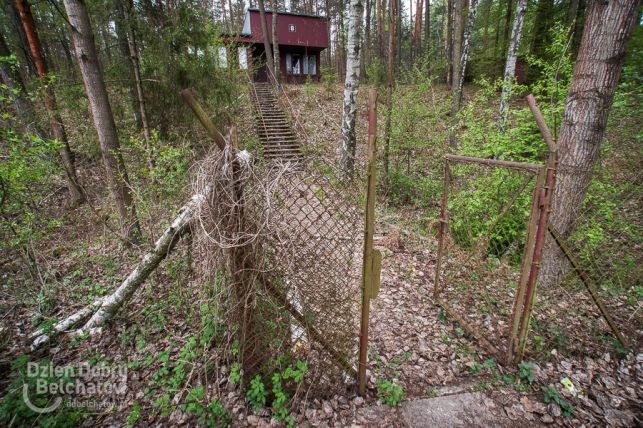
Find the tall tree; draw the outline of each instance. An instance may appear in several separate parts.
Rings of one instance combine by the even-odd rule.
[[[73,204],[79,204],[83,202],[85,198],[77,178],[74,157],[70,147],[65,128],[57,108],[56,99],[53,86],[47,82],[49,72],[48,65],[44,57],[42,46],[37,32],[30,6],[27,0],[16,0],[16,5],[30,48],[33,59],[39,76],[45,88],[45,106],[48,112],[52,136],[61,144],[59,151],[66,177],[67,187],[71,200]]]
[[[430,33],[431,29],[430,20],[431,16],[430,7],[430,0],[426,0],[425,15],[425,39],[424,41],[425,45],[424,50],[427,56],[427,76],[430,76],[431,70],[430,66],[431,62],[430,58],[428,58],[431,52],[431,38]]]
[[[258,0],[261,27],[263,39],[264,46],[264,50],[266,61],[267,66],[271,72],[274,72],[274,61],[268,32],[266,19],[265,10],[264,0]]]
[[[600,151],[600,146],[624,61],[626,48],[639,13],[639,0],[618,0],[614,1],[594,1],[590,2],[583,35],[570,89],[568,93],[558,144],[559,161],[552,210],[548,221],[565,237],[573,232],[572,228],[585,198]],[[569,268],[550,238],[540,271],[540,287],[549,287],[558,283]]]
[[[346,73],[344,89],[343,111],[342,124],[342,140],[339,152],[340,166],[345,180],[351,180],[353,176],[354,168],[356,144],[355,125],[357,114],[357,99],[359,86],[360,72],[360,55],[362,24],[364,9],[363,0],[351,0],[350,5],[347,56]]]
[[[145,97],[141,75],[136,31],[133,0],[129,0],[127,12],[128,30],[126,37],[127,41],[128,54],[131,64],[136,92],[136,97],[138,104],[138,110],[142,129],[146,145],[147,159],[148,166],[152,171],[155,166],[155,160],[151,140],[150,127],[148,117]]]
[[[18,120],[24,127],[25,131],[43,137],[43,133],[39,130],[35,121],[33,105],[27,95],[24,83],[14,64],[9,61],[11,53],[2,33],[0,33],[0,81],[6,85],[14,102]]]
[[[132,199],[128,176],[121,152],[117,131],[100,64],[98,59],[89,17],[85,3],[81,0],[64,0],[64,4],[71,27],[73,44],[81,72],[90,107],[101,148],[101,152],[109,184],[121,221],[122,234],[133,241],[137,241],[140,235],[140,231],[135,206]]]
[[[522,33],[524,18],[527,5],[527,0],[518,0],[517,2],[511,37],[508,48],[505,66],[502,92],[499,111],[500,115],[500,127],[503,131],[506,123],[512,84],[514,79],[518,50]]]
[[[416,5],[416,10],[415,23],[413,43],[414,50],[416,55],[420,54],[421,37],[422,25],[423,0],[417,0]]]
[[[453,50],[454,26],[454,10],[455,2],[459,1],[461,0],[447,0],[447,24],[446,47],[445,45],[447,65],[446,70],[446,83],[449,88],[451,88],[453,84],[453,59],[454,55]]]
[[[398,12],[396,0],[389,0],[390,7],[389,12],[388,56],[387,71],[387,98],[386,100],[387,106],[384,136],[385,140],[384,154],[383,161],[385,186],[388,187],[389,179],[390,146],[391,128],[391,121],[393,101],[395,54],[395,24],[397,20],[396,16]]]
[[[553,17],[555,5],[554,0],[539,0],[534,21],[532,46],[531,47],[531,54],[537,57],[542,58],[545,54],[547,46],[551,43],[550,29],[553,24],[552,15]]]
[[[278,38],[278,2],[275,0],[270,0],[271,4],[272,28],[272,37],[273,59],[274,67],[273,72],[276,79],[279,80],[280,78],[279,68],[280,64]]]
[[[460,108],[462,100],[465,74],[470,50],[470,41],[478,5],[478,0],[471,0],[469,7],[467,21],[462,37],[462,44],[461,49],[454,49],[454,51],[461,50],[460,56],[454,68],[454,72],[452,94],[452,107],[451,114],[454,121],[457,113]],[[457,146],[454,129],[450,136],[450,145],[454,150]]]

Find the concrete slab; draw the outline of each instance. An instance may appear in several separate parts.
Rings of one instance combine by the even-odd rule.
[[[412,400],[403,404],[402,413],[404,420],[411,428],[432,427],[504,427],[515,426],[494,403],[491,399],[480,393],[464,393],[432,398]]]

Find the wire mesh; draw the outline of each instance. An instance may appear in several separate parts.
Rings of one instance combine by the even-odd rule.
[[[201,211],[195,238],[196,251],[200,256],[203,279],[216,274],[224,278],[214,299],[218,303],[225,334],[226,350],[231,364],[238,362],[243,368],[244,381],[248,381],[258,375],[264,379],[295,365],[297,360],[307,361],[308,371],[304,384],[319,393],[335,391],[353,379],[357,341],[360,290],[362,215],[357,199],[359,183],[345,185],[335,181],[332,167],[319,168],[322,162],[316,159],[295,162],[257,159],[251,163],[242,162],[229,150],[224,153],[216,153],[202,164],[195,183],[197,190],[210,185],[211,189],[208,203]],[[243,191],[242,197],[235,193],[236,182]]]
[[[600,175],[595,180],[582,206],[572,216],[574,220],[570,228],[561,238],[585,277],[585,281],[550,236],[547,247],[561,262],[560,271],[565,272],[560,281],[550,282],[539,279],[538,297],[535,303],[533,317],[527,350],[533,355],[543,354],[555,349],[559,352],[580,355],[599,355],[606,352],[624,353],[625,349],[618,341],[588,290],[588,285],[592,288],[625,339],[629,348],[639,349],[643,338],[643,318],[641,312],[643,305],[643,256],[641,250],[643,243],[643,218],[642,211],[643,193],[639,185],[642,177],[630,177],[631,184],[601,184]]]
[[[537,165],[506,163],[484,159],[448,157],[445,162],[445,181],[439,255],[439,267],[436,273],[436,295],[441,305],[471,334],[475,336],[488,351],[500,357],[505,355],[512,329],[512,314],[521,277],[521,270],[525,261],[529,224],[539,169]]]

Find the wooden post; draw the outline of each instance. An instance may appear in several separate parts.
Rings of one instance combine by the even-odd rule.
[[[248,245],[234,247],[229,249],[232,266],[233,289],[239,326],[240,354],[244,372],[243,383],[249,382],[259,371],[266,357],[264,348],[259,340],[258,326],[255,317],[255,310],[254,303],[251,298],[252,286],[255,279],[252,275],[254,271],[253,260],[250,256],[250,249]],[[240,174],[240,166],[237,160],[235,142],[236,138],[236,130],[232,128],[229,137],[234,142],[228,142],[216,128],[201,105],[196,99],[191,90],[185,89],[180,92],[181,97],[190,108],[204,127],[208,134],[215,142],[221,151],[225,151],[226,145],[231,144],[231,151],[232,185],[234,193],[234,201],[233,214],[237,219],[237,232],[242,232],[245,226],[244,215],[243,183]]]
[[[376,153],[377,119],[376,115],[377,103],[377,92],[374,88],[369,91],[368,118],[368,156],[367,175],[368,179],[367,190],[367,199],[365,213],[365,221],[362,284],[362,308],[360,334],[358,379],[358,392],[362,397],[365,393],[366,383],[366,370],[368,347],[368,333],[370,309],[370,300],[378,290],[379,269],[375,273],[373,268],[381,267],[381,253],[374,254],[373,243],[375,212],[376,182]]]

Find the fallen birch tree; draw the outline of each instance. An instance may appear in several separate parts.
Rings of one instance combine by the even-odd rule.
[[[36,350],[47,343],[53,338],[64,333],[76,336],[99,331],[106,322],[112,319],[119,309],[126,303],[145,281],[148,277],[171,252],[181,236],[190,230],[190,226],[202,203],[206,200],[211,188],[207,186],[202,192],[192,196],[191,200],[180,209],[177,216],[156,242],[152,250],[145,254],[141,260],[116,290],[110,295],[102,297],[63,320],[58,322],[50,329],[40,329],[32,334],[31,351]],[[71,330],[83,323],[81,327]]]

